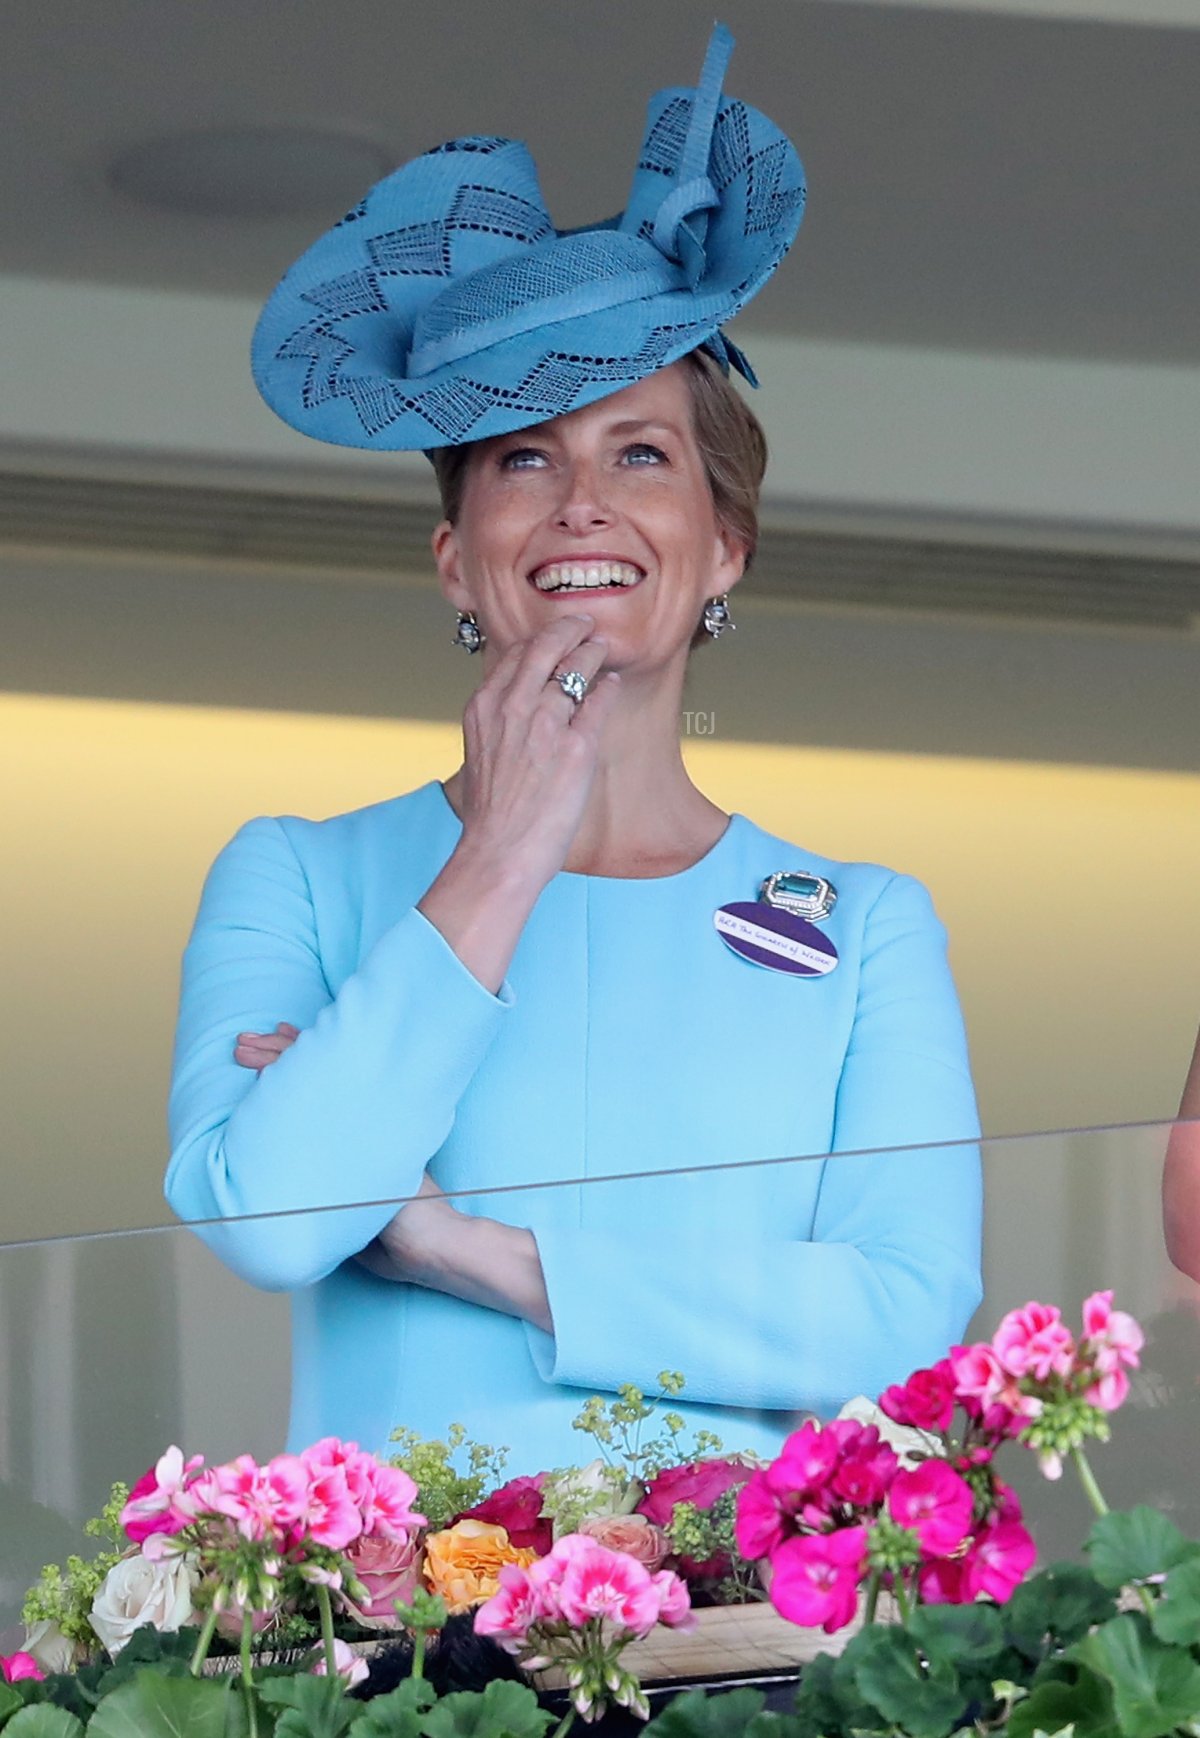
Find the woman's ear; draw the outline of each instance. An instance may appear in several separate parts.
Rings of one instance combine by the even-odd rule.
[[[717,558],[713,573],[713,590],[718,594],[731,590],[743,576],[749,557],[749,549],[743,538],[722,524],[718,524],[717,549]]]
[[[473,604],[469,589],[462,577],[460,549],[456,529],[449,520],[442,520],[432,534],[431,544],[438,575],[439,588],[446,600],[460,610],[471,610]]]

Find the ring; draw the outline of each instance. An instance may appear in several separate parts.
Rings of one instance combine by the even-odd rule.
[[[555,679],[564,693],[578,706],[584,699],[588,691],[588,681],[582,673],[576,670],[565,672],[555,672]]]

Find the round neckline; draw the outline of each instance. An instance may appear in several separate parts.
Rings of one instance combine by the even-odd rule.
[[[731,840],[737,828],[746,818],[736,811],[730,814],[725,829],[709,848],[694,862],[683,869],[666,876],[607,876],[575,871],[560,870],[553,879],[613,887],[644,886],[662,887],[677,884],[705,869]],[[432,789],[460,837],[462,832],[462,821],[450,802],[442,781],[436,779],[430,782]]]

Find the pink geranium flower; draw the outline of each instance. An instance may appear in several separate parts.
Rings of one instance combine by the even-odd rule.
[[[912,1471],[903,1468],[897,1472],[888,1493],[887,1506],[893,1520],[916,1531],[924,1554],[934,1557],[950,1556],[969,1534],[974,1506],[973,1494],[966,1482],[943,1461],[930,1458]]]
[[[953,1418],[956,1382],[954,1369],[948,1357],[931,1367],[914,1372],[903,1385],[892,1385],[884,1391],[879,1400],[880,1410],[899,1424],[929,1432],[943,1432],[949,1429]]]
[[[1084,1344],[1082,1350],[1096,1371],[1096,1379],[1085,1391],[1085,1399],[1105,1411],[1115,1411],[1128,1396],[1129,1382],[1125,1370],[1140,1366],[1140,1352],[1144,1344],[1144,1333],[1131,1315],[1112,1309],[1112,1290],[1094,1293],[1085,1300],[1083,1308]]]
[[[882,1441],[877,1427],[857,1425],[856,1434],[844,1436],[845,1452],[831,1476],[829,1486],[831,1493],[842,1501],[857,1507],[872,1507],[882,1501],[899,1465],[898,1458],[890,1446]],[[845,1420],[837,1423],[850,1423],[855,1421]]]
[[[1010,1598],[1036,1560],[1036,1547],[1031,1536],[1019,1520],[994,1518],[975,1537],[965,1560],[964,1599],[969,1602],[982,1594],[1002,1603]]]
[[[735,1534],[738,1551],[744,1558],[753,1561],[770,1556],[782,1542],[787,1532],[787,1516],[780,1498],[770,1484],[764,1470],[755,1470],[738,1495],[735,1522]]]
[[[334,1466],[323,1472],[311,1472],[307,1467],[302,1470],[308,1481],[297,1530],[314,1542],[334,1550],[343,1550],[363,1533],[363,1513],[350,1492],[345,1467]]]
[[[799,1536],[786,1540],[772,1555],[771,1601],[782,1616],[803,1627],[821,1626],[828,1634],[846,1625],[854,1616],[857,1606],[857,1589],[866,1567],[867,1529],[860,1526],[820,1534]]]
[[[547,1611],[539,1589],[526,1568],[509,1563],[499,1570],[499,1590],[476,1609],[474,1621],[475,1633],[493,1638],[510,1653],[519,1653],[534,1623],[555,1615]]]
[[[1043,1382],[1052,1374],[1063,1376],[1070,1375],[1075,1359],[1075,1343],[1057,1308],[1030,1301],[1024,1308],[1008,1311],[992,1338],[992,1347],[1001,1366],[1011,1376],[1018,1379],[1029,1375]]]
[[[185,1460],[179,1447],[172,1445],[156,1463],[136,1482],[121,1512],[121,1522],[130,1541],[140,1544],[154,1532],[174,1533],[187,1523],[188,1517],[177,1505],[176,1499],[194,1479],[203,1463],[203,1456],[196,1455]]]
[[[23,1651],[18,1651],[9,1656],[0,1656],[0,1670],[6,1683],[14,1683],[23,1680],[43,1681],[46,1675],[30,1653]]]
[[[625,1553],[611,1551],[589,1540],[586,1547],[572,1550],[564,1565],[558,1584],[557,1601],[563,1620],[578,1629],[594,1618],[606,1620],[617,1629],[640,1638],[649,1633],[658,1620],[661,1598],[648,1571]]]
[[[245,1455],[200,1475],[175,1502],[190,1520],[206,1514],[219,1515],[231,1521],[240,1535],[247,1540],[280,1545],[303,1518],[309,1499],[308,1473],[299,1457],[280,1455],[263,1468],[250,1455]]]

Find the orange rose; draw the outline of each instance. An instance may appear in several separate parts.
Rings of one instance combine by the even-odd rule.
[[[444,1598],[450,1613],[461,1613],[490,1598],[499,1590],[499,1571],[506,1564],[529,1565],[538,1559],[535,1549],[513,1547],[505,1527],[469,1518],[459,1521],[452,1527],[428,1536],[425,1543],[425,1578],[431,1591]]]
[[[668,1554],[668,1541],[663,1530],[640,1514],[595,1517],[584,1521],[578,1530],[609,1549],[626,1553],[641,1563],[652,1573],[660,1569]]]

